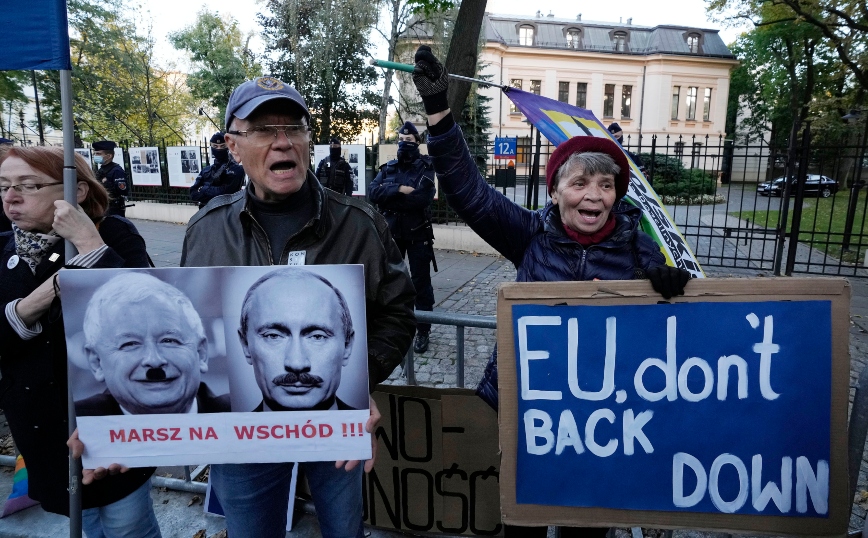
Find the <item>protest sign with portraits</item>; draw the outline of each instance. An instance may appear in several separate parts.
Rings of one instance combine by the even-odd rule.
[[[802,535],[843,535],[846,531],[852,492],[847,492],[847,446],[849,286],[844,279],[704,279],[691,282],[684,295],[664,304],[646,281],[508,284],[499,289],[498,313],[501,467],[501,506],[504,522],[521,525],[626,526],[704,529]]]
[[[365,303],[362,266],[171,268],[140,270],[114,269],[60,272],[69,362],[69,381],[75,403],[80,438],[85,444],[83,464],[89,469],[117,462],[131,467],[202,463],[238,463],[370,459],[370,436],[364,429],[369,413]]]

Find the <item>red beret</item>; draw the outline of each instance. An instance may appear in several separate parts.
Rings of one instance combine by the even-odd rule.
[[[587,136],[575,136],[558,146],[549,158],[546,171],[546,181],[548,193],[552,191],[553,183],[559,169],[569,158],[573,153],[597,152],[606,154],[612,157],[615,162],[620,168],[620,172],[615,178],[616,195],[619,200],[627,193],[630,179],[630,167],[628,159],[621,147],[615,142],[607,138]]]

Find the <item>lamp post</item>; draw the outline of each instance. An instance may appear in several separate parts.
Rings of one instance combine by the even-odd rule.
[[[859,191],[866,183],[861,178],[866,140],[868,136],[868,121],[863,120],[861,110],[854,109],[841,118],[850,124],[854,124],[861,120],[865,122],[865,130],[862,137],[861,143],[857,149],[857,156],[852,179],[850,181],[850,195],[842,241],[842,251],[850,251],[850,246],[855,215],[858,203]]]
[[[21,126],[22,132],[22,146],[26,146],[27,142],[24,121],[25,121],[23,109],[19,109],[19,125]]]
[[[218,131],[222,131],[222,130],[214,121],[204,110],[201,106],[198,110],[198,114],[201,116],[205,116],[215,127]]]

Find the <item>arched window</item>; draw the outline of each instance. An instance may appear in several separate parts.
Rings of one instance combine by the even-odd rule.
[[[695,54],[699,53],[700,39],[699,34],[692,33],[688,35],[687,40],[687,45],[690,53],[694,53]]]
[[[532,46],[534,43],[534,27],[529,25],[519,27],[519,44],[523,46]]]
[[[581,42],[581,31],[575,28],[567,29],[566,35],[567,43],[568,48],[575,49],[579,49]]]
[[[614,45],[614,50],[618,52],[625,52],[626,48],[627,34],[624,32],[616,32],[613,37]]]

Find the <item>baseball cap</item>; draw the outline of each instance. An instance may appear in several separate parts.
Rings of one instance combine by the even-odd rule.
[[[261,105],[271,100],[280,99],[288,100],[301,108],[310,123],[310,113],[302,96],[291,86],[273,77],[259,77],[252,80],[244,82],[236,88],[230,96],[225,115],[225,124],[228,128],[233,117],[245,119]]]

